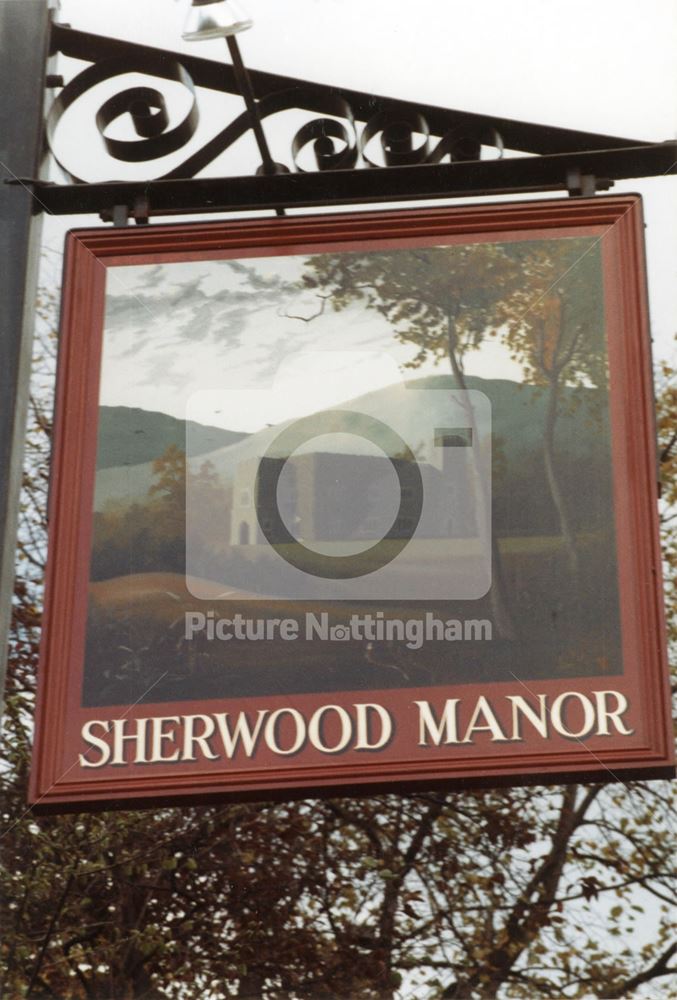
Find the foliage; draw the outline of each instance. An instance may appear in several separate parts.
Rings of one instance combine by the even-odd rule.
[[[190,495],[194,510],[194,522],[211,526],[218,518],[223,523],[229,523],[233,492],[220,484],[210,462],[204,460],[196,472],[189,470],[185,452],[175,445],[171,445],[152,464],[154,480],[144,501],[129,504],[110,502],[94,515],[91,578],[97,580],[150,571],[185,573],[185,542],[186,496]],[[195,548],[199,545],[208,553],[212,539],[199,537],[194,533],[192,541]]]
[[[4,865],[0,893],[3,899],[2,994],[12,998],[227,998],[491,998],[668,996],[676,948],[669,940],[675,884],[671,868],[670,815],[675,796],[664,782],[419,794],[288,804],[237,805],[35,818],[25,808],[42,571],[47,420],[36,403],[26,486],[15,607],[1,781]],[[665,503],[675,502],[675,375],[665,366],[658,418],[666,469]],[[673,611],[677,562],[674,523],[666,507],[667,563]]]
[[[460,388],[466,388],[464,362],[489,337],[499,337],[512,359],[523,366],[523,381],[543,387],[547,397],[543,434],[543,455],[548,488],[555,508],[572,575],[578,577],[579,561],[572,519],[562,485],[564,478],[558,461],[555,437],[562,385],[607,389],[599,241],[588,239],[560,239],[505,243],[474,243],[444,247],[393,250],[385,252],[325,254],[309,258],[302,281],[305,291],[314,291],[324,305],[328,300],[337,312],[358,301],[384,315],[400,341],[416,346],[416,353],[405,367],[418,368],[428,359],[447,360]],[[507,615],[501,606],[494,609],[497,622]]]
[[[510,258],[499,245],[478,243],[453,247],[363,253],[324,254],[309,258],[303,281],[304,290],[316,293],[322,301],[330,300],[333,310],[341,311],[357,300],[384,315],[394,329],[399,340],[416,345],[417,351],[407,367],[417,368],[430,356],[451,361],[452,369],[460,369],[466,354],[480,346],[488,330],[494,326],[498,310],[508,311],[520,284],[520,271],[516,260]]]
[[[668,635],[673,654],[677,654],[677,416],[677,368],[666,362],[662,362],[657,373],[657,423],[661,477],[661,520],[666,596]]]

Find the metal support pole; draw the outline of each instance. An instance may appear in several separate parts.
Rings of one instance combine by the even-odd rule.
[[[232,62],[236,80],[250,117],[258,148],[262,158],[263,172],[268,175],[273,175],[278,171],[271,155],[265,135],[249,75],[242,59],[237,40],[234,35],[228,35],[226,41]],[[286,212],[278,206],[275,213],[279,216],[283,216]]]
[[[4,689],[7,641],[11,615],[19,502],[29,389],[35,298],[39,257],[39,209],[31,189],[0,183],[0,698]],[[0,0],[0,180],[39,174],[43,145],[42,123],[49,42],[50,13],[48,0]]]
[[[262,160],[265,174],[276,174],[276,168],[268,147],[254,95],[249,76],[243,62],[235,36],[227,36],[226,41],[232,61],[236,80],[251,119],[252,126]]]

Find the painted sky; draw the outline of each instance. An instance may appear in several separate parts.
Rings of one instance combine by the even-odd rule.
[[[255,431],[266,425],[309,414],[403,379],[448,371],[448,365],[429,362],[414,372],[403,372],[401,367],[413,358],[417,348],[396,341],[390,324],[377,312],[357,305],[339,313],[327,308],[320,315],[316,295],[295,289],[304,268],[305,255],[232,261],[205,261],[121,267],[109,270],[101,393],[101,404],[134,406],[164,412],[183,419],[189,402],[192,419],[233,430]],[[467,357],[466,372],[484,377],[520,380],[520,369],[496,342],[487,340],[482,349]]]

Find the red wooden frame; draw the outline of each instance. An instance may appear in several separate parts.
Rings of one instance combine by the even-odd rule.
[[[50,513],[49,561],[30,802],[39,810],[102,808],[228,799],[273,798],[444,786],[453,787],[665,776],[673,773],[658,531],[652,377],[645,286],[641,200],[637,195],[612,197],[186,224],[130,229],[103,228],[72,232],[67,240]],[[224,710],[226,700],[84,709],[80,702],[90,551],[99,383],[106,269],[114,265],[274,255],[328,250],[381,248],[442,243],[564,236],[598,236],[601,242],[607,319],[613,466],[624,674],[614,677],[464,685],[458,687],[328,693],[236,699],[231,711],[292,707],[307,715],[324,704],[379,703],[397,719],[397,737],[379,753],[347,752],[324,756],[311,747],[293,758],[275,757],[265,745],[251,760],[144,764],[83,770],[78,763],[83,722],[95,718],[142,718]],[[584,742],[551,732],[549,740],[524,739],[517,743],[419,747],[412,702],[428,699],[440,711],[445,698],[458,696],[471,705],[479,695],[503,696],[539,693],[553,699],[569,690],[588,696],[601,689],[619,691],[629,701],[629,734],[592,735]]]

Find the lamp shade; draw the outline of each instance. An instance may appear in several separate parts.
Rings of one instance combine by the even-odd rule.
[[[188,12],[183,31],[182,38],[187,41],[197,41],[234,35],[251,27],[253,23],[251,19],[234,0],[194,0]]]

